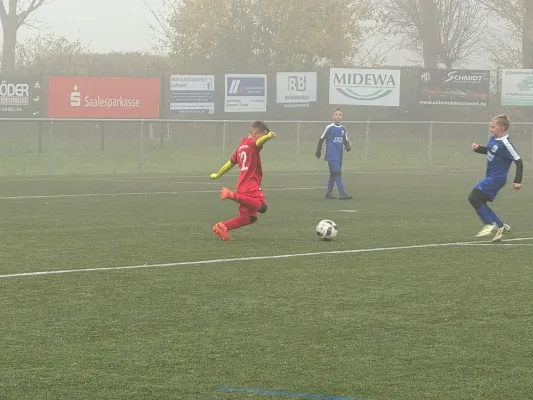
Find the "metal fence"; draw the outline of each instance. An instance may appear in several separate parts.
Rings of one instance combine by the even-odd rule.
[[[385,163],[399,153],[403,156],[390,166],[397,166],[409,158],[417,158],[418,162],[427,166],[447,164],[452,165],[461,164],[462,152],[467,142],[477,140],[480,144],[488,139],[488,122],[392,121],[343,121],[349,133],[356,132],[359,161],[361,165],[371,165],[371,160],[382,158]],[[185,126],[194,127],[189,129],[198,131],[200,125],[204,134],[195,141],[200,144],[212,142],[221,161],[228,159],[234,146],[238,143],[234,127],[239,126],[238,132],[245,132],[252,120],[216,120],[134,119],[73,119],[63,120],[43,118],[44,119],[0,119],[0,131],[7,125],[14,127],[13,123],[37,123],[39,128],[35,130],[39,152],[47,153],[47,174],[54,174],[54,158],[55,152],[54,137],[62,124],[98,124],[102,127],[99,151],[106,152],[106,134],[103,127],[107,125],[120,126],[129,125],[132,130],[137,132],[138,147],[136,151],[138,160],[138,171],[142,173],[145,169],[146,153],[146,141],[150,139],[150,151],[157,147],[164,149],[166,140],[174,133],[180,141],[180,135],[185,135]],[[283,149],[294,158],[294,166],[299,169],[302,165],[302,157],[310,157],[319,134],[328,121],[268,121],[269,125],[276,131],[284,144]],[[533,122],[513,123],[511,136],[518,139],[520,150],[524,159],[533,161]],[[199,147],[194,147],[189,152],[201,151]],[[154,139],[159,141],[159,146],[154,146]],[[77,146],[74,141],[70,146]],[[212,158],[212,154],[204,156]]]

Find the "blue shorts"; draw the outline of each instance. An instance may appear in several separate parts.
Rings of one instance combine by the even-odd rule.
[[[479,191],[483,193],[488,197],[490,201],[494,201],[499,191],[503,188],[505,184],[505,180],[497,179],[493,177],[486,177],[477,183],[474,189]]]
[[[329,171],[332,172],[340,172],[342,167],[342,161],[340,160],[336,160],[332,161],[328,161]]]

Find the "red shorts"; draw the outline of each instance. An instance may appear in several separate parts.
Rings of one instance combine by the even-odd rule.
[[[265,205],[266,199],[261,189],[259,189],[252,192],[248,191],[244,193],[239,192],[238,191],[239,195],[249,197],[258,200]],[[239,205],[239,215],[242,216],[254,217],[257,218],[259,214],[257,210],[248,207],[243,205]]]

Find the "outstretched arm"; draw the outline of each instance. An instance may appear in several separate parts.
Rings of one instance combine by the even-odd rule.
[[[275,133],[270,131],[269,133],[265,135],[258,139],[257,138],[256,145],[258,147],[263,147],[264,144],[269,140],[275,137],[276,137],[276,135]]]
[[[474,143],[473,145],[472,143],[472,150],[477,153],[483,154],[487,154],[488,149],[486,148],[488,147],[477,145],[479,144]]]
[[[222,176],[230,170],[235,165],[237,165],[231,160],[229,160],[220,168],[218,172],[214,173],[211,174],[210,177],[211,180],[220,178]]]

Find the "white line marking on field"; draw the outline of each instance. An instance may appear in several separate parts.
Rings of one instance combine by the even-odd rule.
[[[323,190],[323,187],[315,186],[309,186],[307,187],[303,187],[281,188],[270,188],[266,191],[268,192],[277,191],[292,191],[311,190],[319,190],[317,189]],[[220,193],[220,189],[216,190],[208,190],[186,191],[181,191],[176,193],[176,194],[189,193]]]
[[[219,190],[199,190],[177,191],[140,192],[112,193],[96,193],[74,194],[41,195],[11,196],[4,196],[0,197],[0,200],[12,200],[35,199],[71,198],[84,197],[105,197],[128,196],[139,196],[162,195],[174,195],[200,193],[218,193],[221,191]],[[282,188],[272,188],[268,189],[269,192],[274,191],[291,191],[312,190],[323,189],[323,187],[313,186],[308,187]]]
[[[184,184],[182,185],[199,185],[218,186],[222,186],[221,182],[207,182],[187,181],[177,181],[175,182],[171,182],[178,185]],[[265,185],[261,185],[262,188],[277,187],[277,188],[282,187],[292,187],[292,185],[282,184],[267,184]],[[162,183],[166,183],[164,182],[159,182]]]
[[[467,243],[459,245],[462,246],[471,246],[475,247],[480,246],[508,246],[525,247],[529,247],[533,246],[533,244],[515,243]]]
[[[339,210],[339,212],[354,213],[358,212],[356,211],[358,210]]]
[[[74,194],[43,195],[12,196],[6,196],[0,197],[0,200],[11,200],[34,199],[42,199],[65,198],[87,197],[112,196],[125,196],[148,195],[175,195],[179,192],[128,192],[129,193],[96,193]],[[187,192],[180,192],[181,193],[189,193]]]
[[[92,178],[88,180],[92,180],[99,181],[120,182],[137,183],[159,183],[162,181],[156,180],[142,180],[134,179],[136,180],[130,179],[96,179]]]
[[[100,179],[92,179],[91,180],[111,182],[119,182],[136,183],[165,184],[188,185],[202,185],[213,186],[220,185],[220,183],[211,181],[210,182],[194,181],[176,181],[170,182],[163,180],[148,180],[126,179]],[[291,185],[283,184],[284,185],[278,184],[268,184],[266,185],[261,185],[265,188],[270,187],[291,187]]]
[[[51,275],[57,275],[82,272],[97,272],[157,268],[188,266],[230,263],[249,261],[254,261],[308,257],[327,255],[333,255],[352,254],[401,250],[458,246],[484,242],[454,242],[450,243],[426,244],[418,245],[402,246],[348,250],[327,251],[317,252],[299,253],[276,255],[235,258],[217,259],[158,264],[114,267],[101,267],[77,269],[50,271],[43,271],[0,275],[0,279],[9,278]],[[520,241],[533,240],[533,237],[519,238],[508,239],[507,241]]]
[[[170,183],[177,184],[186,184],[203,185],[217,185],[220,183],[216,182],[210,182],[192,181],[176,181]],[[164,182],[159,182],[162,183],[166,183]]]
[[[176,179],[199,178],[206,178],[205,174],[200,175],[152,176],[137,176],[125,177],[125,179],[105,177],[63,177],[59,176],[53,177],[48,176],[21,178],[12,178],[6,177],[5,179],[0,177],[0,182],[13,182],[36,181],[67,181],[80,180],[84,181],[91,180],[95,181],[99,180],[104,181],[136,181],[150,183],[149,179],[153,179],[158,181]],[[342,172],[346,174],[398,174],[434,174],[438,175],[456,173],[480,173],[481,170],[471,170],[421,170],[369,171],[347,170]],[[301,172],[296,171],[289,173],[283,173],[269,172],[268,176],[284,176],[307,175],[329,175],[329,172],[320,172],[316,171],[308,172]],[[228,176],[238,176],[230,173]]]

